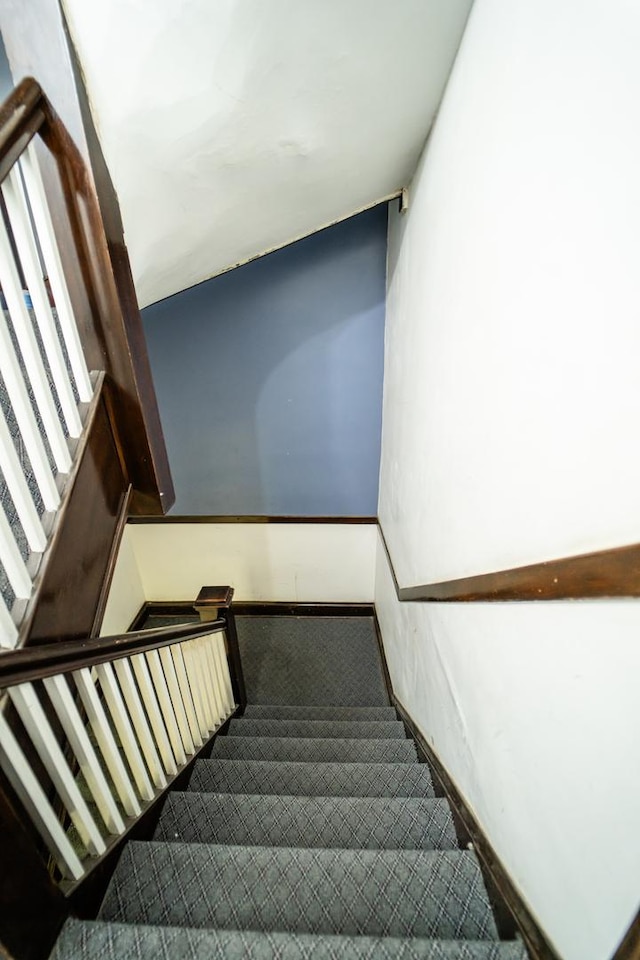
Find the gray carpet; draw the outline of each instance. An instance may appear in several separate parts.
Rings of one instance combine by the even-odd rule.
[[[255,847],[133,841],[127,844],[100,911],[99,919],[122,922],[199,927],[217,927],[309,933],[461,939],[497,939],[497,932],[476,856],[470,851],[361,850]]]
[[[235,792],[260,795],[279,795],[363,797],[434,797],[434,792],[429,769],[425,764],[411,763],[382,763],[300,762],[269,760],[199,760],[195,763],[188,789],[200,792]]]
[[[248,704],[244,713],[244,719],[277,719],[294,720],[298,719],[317,720],[389,721],[397,719],[395,709],[391,707],[335,707],[285,706],[253,704]]]
[[[365,617],[338,618],[334,617],[267,617],[237,617],[237,627],[248,701],[253,704],[296,705],[389,706],[372,619]]]
[[[363,937],[323,936],[274,931],[265,933],[230,929],[199,929],[70,920],[66,923],[51,960],[66,960],[80,957],[95,960],[528,960],[524,946],[516,942],[460,941]]]
[[[153,838],[169,842],[217,843],[247,846],[252,845],[359,849],[401,849],[426,850],[455,848],[458,843],[448,802],[442,799],[406,798],[303,797],[272,795],[219,794],[190,792],[169,794]]]
[[[246,719],[232,719],[229,729],[229,736],[252,737],[266,736],[275,738],[286,737],[309,738],[384,739],[406,739],[404,727],[400,721],[340,721],[330,720]]]
[[[215,742],[210,754],[211,758],[255,760],[267,759],[297,761],[344,762],[375,762],[416,763],[417,757],[413,741],[391,739],[373,740],[349,739],[244,737],[219,737]]]
[[[231,721],[227,736],[218,736],[196,761],[186,790],[167,794],[152,841],[127,843],[112,878],[96,921],[67,921],[52,956],[56,960],[242,960],[525,960],[527,954],[519,942],[501,942],[475,852],[459,849],[451,811],[446,800],[436,798],[428,766],[418,762],[415,746],[388,706],[375,638],[369,622],[282,619],[272,624],[255,624],[268,618],[245,618],[252,623],[242,651],[250,695],[265,699],[250,703],[245,718]],[[263,660],[266,650],[284,668],[279,679]],[[291,703],[273,703],[287,689]],[[324,688],[325,705],[317,703],[317,689]],[[252,644],[263,645],[256,665]],[[348,630],[340,641],[336,627],[347,624]],[[340,656],[351,663],[345,679]],[[359,696],[370,705],[365,709],[355,701]]]

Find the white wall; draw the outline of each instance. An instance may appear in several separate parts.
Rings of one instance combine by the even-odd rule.
[[[640,605],[632,601],[553,603],[398,604],[383,549],[379,551],[376,604],[394,691],[437,753],[468,800],[500,858],[564,960],[605,960],[610,957],[639,906],[640,836],[636,828],[640,794],[638,731],[640,724]]]
[[[100,634],[102,636],[112,636],[127,630],[146,599],[137,563],[132,546],[131,527],[126,527],[123,535],[113,576]]]
[[[403,187],[411,174],[438,105],[472,0],[324,0],[308,4],[292,0],[135,0],[109,0],[103,3],[63,0],[72,36],[78,49],[104,154],[119,198],[138,297],[142,307],[347,216]]]
[[[149,600],[194,600],[203,585],[230,584],[235,588],[235,599],[239,601],[344,602],[373,602],[375,573],[377,528],[367,524],[214,524],[165,523],[161,524],[134,524],[128,528],[145,596]]]
[[[435,127],[411,187],[409,214],[391,213],[382,456],[379,512],[400,586],[446,580],[639,541],[640,537],[640,312],[640,126],[637,108],[640,91],[640,5],[617,0],[476,0]],[[452,774],[547,933],[567,960],[606,960],[638,908],[640,845],[635,828],[640,797],[637,731],[640,718],[640,605],[635,601],[534,604],[398,604],[381,556],[375,598],[396,693]]]
[[[401,585],[445,580],[638,541],[640,537],[640,445],[636,441],[640,416],[640,175],[640,56],[640,5],[623,0],[476,0],[438,119],[412,186],[408,216],[391,212],[384,417],[380,516]]]

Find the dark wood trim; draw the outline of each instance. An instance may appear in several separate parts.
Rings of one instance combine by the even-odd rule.
[[[122,496],[122,501],[114,537],[108,559],[106,571],[103,580],[97,607],[90,635],[94,637],[98,635],[102,625],[112,581],[125,528],[133,492],[134,491],[130,483],[127,489]]]
[[[536,601],[590,598],[640,597],[640,543],[546,561],[520,567],[451,580],[405,587],[399,586],[382,527],[380,532],[398,598],[402,602]]]
[[[358,604],[278,602],[245,602],[241,601],[232,603],[232,609],[237,616],[285,616],[308,617],[373,617],[375,612],[373,604],[365,603]]]
[[[149,516],[139,515],[129,518],[129,523],[136,524],[168,523],[187,524],[333,524],[374,525],[378,522],[376,516],[360,516],[338,517],[334,516],[246,515],[185,515]]]
[[[102,663],[164,647],[195,637],[211,634],[225,629],[225,620],[219,619],[203,623],[192,623],[126,633],[110,637],[90,638],[0,652],[0,689],[94,666]]]
[[[211,607],[216,609],[220,607],[227,608],[231,605],[234,593],[234,588],[228,585],[220,585],[218,586],[203,586],[199,592],[194,603],[195,609]]]
[[[41,594],[45,590],[55,558],[59,552],[65,533],[65,528],[68,514],[72,512],[72,503],[79,481],[85,459],[88,455],[99,415],[105,388],[105,373],[97,373],[94,380],[94,394],[86,412],[82,433],[75,451],[72,467],[61,495],[61,504],[55,515],[51,532],[34,581],[32,594],[20,623],[18,646],[26,645],[29,641]]]
[[[612,958],[612,960],[640,960],[640,912],[639,910]]]
[[[235,613],[232,607],[228,607],[221,614],[226,623],[226,628],[225,632],[228,661],[234,698],[240,709],[242,714],[247,704],[247,699],[245,682],[237,632]]]
[[[545,934],[514,884],[468,804],[435,751],[422,734],[402,704],[394,696],[394,704],[398,713],[415,743],[422,760],[428,764],[437,782],[463,826],[464,833],[479,858],[498,924],[504,930],[509,920],[503,915],[506,909],[520,934],[533,960],[562,960]]]
[[[373,617],[374,623],[374,629],[384,678],[385,686],[389,699],[389,704],[394,704],[395,700],[392,681],[391,681],[384,645],[382,634],[377,615],[374,607]]]
[[[195,763],[210,746],[216,736],[226,734],[231,718],[237,714],[237,709],[212,735],[194,754],[161,792],[152,800],[143,805],[143,812],[138,818],[124,819],[128,829],[119,837],[115,838],[104,854],[87,864],[87,872],[81,880],[62,885],[69,909],[75,915],[85,919],[94,919],[97,915],[108,885],[126,843],[132,840],[151,840],[162,811],[163,804],[170,792],[182,790],[186,788]]]
[[[145,624],[150,616],[189,617],[194,620],[198,617],[192,601],[145,601],[140,608],[129,628],[130,631],[145,629]]]
[[[12,794],[4,775],[0,774],[0,848],[2,852],[2,868],[0,872],[0,925],[2,941],[8,955],[23,960],[41,960],[49,955],[61,927],[68,915],[69,909],[64,897],[48,872],[31,835],[24,829],[22,808],[14,806],[10,798]]]
[[[42,93],[38,85],[30,78],[24,78],[0,107],[0,180],[4,180],[15,163],[45,122],[45,115],[42,102]]]

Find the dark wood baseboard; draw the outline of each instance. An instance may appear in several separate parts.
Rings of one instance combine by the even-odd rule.
[[[635,917],[612,958],[612,960],[640,960],[640,910]]]
[[[362,524],[376,525],[378,521],[376,516],[315,516],[265,515],[171,515],[163,516],[151,515],[143,516],[139,515],[130,518],[129,522],[133,524],[153,524],[157,523],[190,524],[316,524],[357,525]]]
[[[518,930],[533,960],[560,960],[560,956],[547,938],[517,889],[463,796],[435,751],[422,734],[402,704],[394,696],[393,701],[397,711],[414,741],[421,759],[429,765],[434,781],[448,800],[453,810],[459,839],[465,845],[471,844],[479,859],[501,937],[511,939]]]
[[[292,616],[303,617],[307,616],[344,617],[375,617],[375,609],[372,603],[318,603],[233,601],[231,608],[235,616]],[[196,616],[194,601],[147,601],[140,609],[129,629],[142,630],[149,616]]]
[[[375,613],[374,604],[361,603],[343,604],[339,603],[257,602],[244,602],[240,601],[231,605],[236,616],[284,616],[307,617],[373,617]]]

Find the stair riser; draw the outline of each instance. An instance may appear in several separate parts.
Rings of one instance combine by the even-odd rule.
[[[195,763],[188,789],[200,792],[218,792],[275,795],[362,797],[434,797],[434,791],[428,768],[425,764],[333,763],[313,763],[278,761],[200,760]]]
[[[253,704],[249,704],[245,709],[243,717],[249,719],[320,720],[355,721],[394,721],[398,719],[394,707],[333,707],[273,706]]]
[[[418,760],[414,744],[407,740],[347,740],[312,738],[308,739],[253,737],[217,737],[211,750],[210,758],[287,760],[305,762],[371,762],[414,763]]]
[[[403,724],[398,721],[369,721],[359,722],[349,721],[256,719],[233,719],[229,727],[228,736],[234,736],[314,738],[361,739],[407,739]]]

